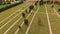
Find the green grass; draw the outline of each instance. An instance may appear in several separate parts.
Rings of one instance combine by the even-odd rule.
[[[46,14],[46,10],[45,12],[44,6],[40,6],[39,8],[40,8],[32,24],[31,29],[30,28],[29,34],[49,34],[48,24]],[[40,22],[38,22],[39,19]],[[43,10],[42,11],[42,9],[43,9]]]
[[[11,19],[19,13],[17,11],[17,13],[13,15],[2,23],[1,23],[0,27],[1,26]],[[23,8],[23,7],[24,6],[20,7]],[[21,16],[20,14],[19,16]]]
[[[53,9],[51,9],[52,8],[48,5],[47,9],[48,8],[49,17],[52,29],[52,33],[55,34],[60,34],[60,30],[59,32],[60,28],[59,26],[60,24],[60,18],[55,14],[54,13]],[[52,11],[52,13],[49,11],[50,9]]]
[[[34,8],[33,11],[33,13],[28,17],[29,25],[31,21],[33,16],[37,9],[37,7],[39,7],[39,9],[36,15],[37,16],[35,16],[30,29],[28,33],[29,34],[50,34],[49,29],[47,17],[46,12],[46,10],[43,4],[42,6],[38,6]],[[49,17],[50,22],[52,29],[52,33],[55,34],[60,34],[60,26],[59,28],[60,24],[60,19],[54,12],[54,11],[48,3],[47,5],[47,9]],[[7,17],[8,16],[13,13],[17,10],[23,8],[23,9],[27,8],[22,6],[29,6],[30,4],[31,3],[26,4],[28,3],[24,3],[22,4],[17,6],[4,11],[5,12],[0,13],[0,19],[1,17],[0,21]],[[13,24],[23,15],[21,14],[20,14],[16,17],[9,23],[3,28],[0,30],[0,34],[2,34]],[[23,16],[11,29],[6,33],[9,34],[14,34],[15,32],[18,28],[18,26],[22,24],[24,19]],[[27,26],[24,24],[23,23],[22,29],[17,32],[17,34],[25,34],[26,30],[27,30],[28,26]],[[3,26],[6,22],[7,24],[7,20],[8,21],[18,14],[19,13],[17,13],[13,15],[2,23],[1,22],[0,26]],[[26,15],[26,17],[31,13],[27,14],[25,12],[24,10],[24,12]],[[38,22],[39,19],[40,22]],[[56,9],[56,6],[55,7]],[[58,11],[58,13],[59,13],[59,12]]]
[[[13,13],[20,9],[25,5],[27,4],[25,3],[22,4],[17,6],[4,11],[1,13],[0,14],[0,21],[7,17]]]
[[[16,17],[15,19],[12,20],[10,23],[7,24],[6,26],[0,30],[0,33],[3,34],[16,20],[19,19],[19,17],[21,16],[21,14]],[[23,8],[24,9],[23,6],[27,4],[25,3],[20,6],[20,5],[16,7],[12,8],[12,10],[16,9],[15,12],[17,9],[20,9]],[[3,25],[8,22],[6,22],[13,18],[12,17],[14,17],[15,15],[19,13],[14,14],[12,17],[8,18],[7,20],[0,24],[1,27]],[[5,13],[7,13],[6,11]],[[2,15],[0,15],[1,17]],[[10,11],[11,11],[11,8]],[[29,3],[28,3],[29,4]],[[28,5],[27,5],[28,6]],[[8,11],[9,12],[9,11]],[[13,11],[14,12],[14,11]],[[1,14],[2,14],[2,13]],[[8,14],[9,14],[9,13]],[[9,15],[8,16],[9,16]]]
[[[55,7],[54,7],[57,11],[60,16],[60,11],[57,10],[60,9],[60,5],[55,4]]]
[[[27,26],[25,24],[22,26],[22,30],[20,32],[19,30],[17,34],[25,34],[26,30],[27,30]],[[30,14],[32,15],[28,17],[29,25],[30,23],[30,22],[34,14],[37,9],[37,7],[35,7],[32,14]],[[36,10],[35,11],[35,9],[36,9]]]
[[[44,6],[39,6],[39,10],[35,18],[34,19],[33,23],[29,32],[29,34],[38,34],[36,33],[41,34],[46,34],[44,33],[49,34],[48,26],[47,22],[46,13],[45,15],[46,12],[44,8]],[[21,15],[19,15],[9,23],[3,28],[0,30],[0,33],[2,34],[14,23],[15,23],[16,20],[20,18],[19,17],[21,17]],[[23,21],[23,18],[21,18],[22,19],[18,21],[14,27],[13,25],[13,28],[6,33],[8,34],[14,34],[16,30],[18,27],[18,25],[21,25]],[[25,24],[22,26],[22,30],[21,31],[19,30],[17,34],[25,34],[26,30],[27,30],[27,26]],[[29,21],[29,25],[31,20],[33,16],[33,15],[37,9],[37,7],[35,7],[32,14],[31,13],[31,17],[30,15],[28,19]],[[2,23],[1,24],[0,26],[4,25],[6,22],[10,20],[13,16],[12,17]],[[41,24],[39,26],[38,22],[38,19],[41,19]],[[17,14],[18,14],[17,12],[14,16]],[[26,15],[27,17],[27,14]],[[32,32],[31,33],[31,31],[32,31]],[[38,33],[38,31],[39,31],[39,32]]]
[[[60,21],[59,17],[55,14],[49,14],[51,24],[52,28],[53,34],[60,34],[59,29],[60,29],[59,24],[60,26]]]
[[[57,9],[60,9],[60,5],[56,5],[58,4],[55,5]]]
[[[0,27],[1,26],[11,19],[14,17],[12,16],[16,16],[14,15],[19,14],[17,13],[13,15],[2,23],[1,23]],[[22,5],[21,9],[23,7]],[[5,14],[5,16],[6,16],[6,15]],[[9,15],[8,14],[8,16],[9,16]]]

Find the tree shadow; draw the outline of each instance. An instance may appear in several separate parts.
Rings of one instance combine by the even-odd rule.
[[[24,19],[24,23],[27,27],[29,24],[28,23],[28,19]]]
[[[44,26],[40,17],[37,18],[38,25],[43,27]]]

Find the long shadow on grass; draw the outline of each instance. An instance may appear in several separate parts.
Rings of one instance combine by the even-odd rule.
[[[38,17],[37,20],[38,25],[42,27],[44,27],[44,26],[40,17]]]

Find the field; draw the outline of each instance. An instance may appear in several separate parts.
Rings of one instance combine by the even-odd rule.
[[[56,4],[55,3],[54,9],[53,7],[52,9],[50,4],[46,4],[39,6],[39,5],[34,7],[34,10],[33,8],[32,13],[26,13],[25,10],[28,9],[31,4],[34,4],[29,2],[27,2],[29,3],[25,2],[22,4],[18,5],[14,7],[4,11],[1,13],[0,14],[0,34],[60,34],[60,26],[59,28],[60,24],[60,12],[57,11],[57,10],[60,6]],[[22,13],[25,13],[26,15],[26,19],[28,19],[28,25],[27,27],[24,23],[24,18],[22,17]],[[21,29],[18,27],[21,26]]]

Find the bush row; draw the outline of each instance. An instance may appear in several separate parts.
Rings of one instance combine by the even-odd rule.
[[[23,3],[24,2],[19,2],[21,3],[11,4],[10,6],[6,6],[6,7],[0,9],[0,12],[4,12],[3,11],[16,6]]]
[[[60,8],[59,7],[58,12],[60,12]]]

